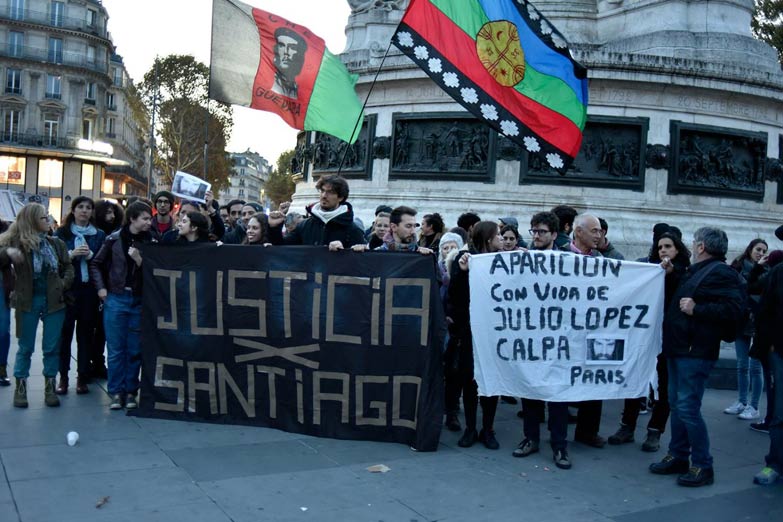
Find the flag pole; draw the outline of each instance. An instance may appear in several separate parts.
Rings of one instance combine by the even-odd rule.
[[[356,122],[353,130],[351,134],[351,138],[356,133],[360,123],[363,119],[364,115],[364,111],[366,107],[379,75],[391,48],[392,44],[392,39],[390,38],[389,44],[373,79],[359,115]],[[343,165],[348,153],[348,148],[352,145],[348,145],[345,149],[339,165],[337,174],[340,175]]]

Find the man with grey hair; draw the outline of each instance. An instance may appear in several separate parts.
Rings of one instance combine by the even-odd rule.
[[[561,250],[577,254],[588,256],[603,257],[598,248],[602,232],[599,219],[592,214],[578,214],[573,221],[573,240],[561,248]],[[574,440],[595,448],[603,448],[606,444],[606,439],[599,435],[602,412],[602,401],[598,400],[577,402],[578,410],[577,422],[574,434]]]
[[[736,320],[744,309],[743,285],[738,275],[724,260],[728,247],[728,239],[724,231],[713,227],[702,227],[695,232],[692,250],[694,262],[682,278],[665,314],[663,329],[663,352],[667,360],[669,379],[668,393],[671,410],[671,440],[668,453],[662,460],[649,466],[652,473],[665,475],[678,474],[678,485],[694,487],[712,484],[714,480],[713,461],[710,451],[707,428],[700,411],[707,378],[718,357],[722,338],[731,337],[732,331],[736,332]]]

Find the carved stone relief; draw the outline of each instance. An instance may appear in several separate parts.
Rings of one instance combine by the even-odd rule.
[[[731,129],[702,126],[677,122],[671,122],[671,135],[673,152],[669,181],[669,191],[673,193],[701,193],[730,197],[763,200],[767,142],[766,134],[738,131]]]
[[[342,176],[354,178],[369,178],[371,171],[371,162],[370,147],[373,140],[376,115],[368,115],[362,124],[358,138],[355,143],[351,145],[333,136],[319,132],[315,133],[315,140],[311,147],[311,158],[314,172],[335,172],[339,170]]]
[[[643,191],[646,163],[648,119],[642,118],[590,117],[585,127],[581,149],[570,168],[564,175],[549,167],[546,160],[537,155],[523,152],[522,169],[522,178],[524,182],[536,182],[626,188]]]
[[[494,146],[494,132],[488,127],[470,116],[439,114],[431,115],[395,116],[391,173],[426,173],[442,175],[453,175],[462,177],[489,176],[494,168],[492,157]]]

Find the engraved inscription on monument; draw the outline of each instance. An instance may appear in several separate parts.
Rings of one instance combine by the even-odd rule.
[[[645,159],[649,121],[647,118],[630,118],[589,116],[585,128],[581,149],[572,166],[564,176],[548,166],[545,161],[537,155],[522,153],[520,183],[548,183],[587,186],[599,186],[644,191]]]
[[[766,162],[767,138],[766,133],[756,133],[725,128],[691,124],[678,121],[671,121],[671,133],[672,161],[669,174],[669,192],[673,194],[683,193],[692,194],[700,194],[762,201],[764,193],[764,178]]]
[[[494,175],[494,154],[496,135],[485,125],[466,113],[431,113],[429,114],[395,114],[393,118],[391,177],[404,178],[449,178],[465,180],[491,181]]]

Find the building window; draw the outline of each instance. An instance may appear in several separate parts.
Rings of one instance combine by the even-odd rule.
[[[44,142],[46,145],[53,146],[57,144],[58,133],[59,129],[59,120],[48,117],[44,119]]]
[[[13,190],[24,191],[26,164],[26,158],[13,156],[0,156],[0,184],[4,184],[4,188]]]
[[[55,63],[62,64],[63,60],[63,40],[59,38],[49,38],[48,45],[48,61]]]
[[[88,140],[93,140],[93,129],[94,125],[92,119],[83,119],[82,128],[82,138]]]
[[[39,164],[38,187],[37,192],[44,192],[49,198],[49,213],[57,219],[61,221],[61,202],[63,174],[63,161],[51,159],[40,159]]]
[[[51,15],[50,19],[51,25],[57,27],[61,27],[63,24],[64,6],[64,2],[54,1],[51,4],[51,9],[50,11]]]
[[[87,26],[93,28],[97,27],[97,11],[88,8],[86,12],[86,20]]]
[[[114,181],[111,179],[104,179],[102,189],[103,195],[110,195],[114,193]]]
[[[80,188],[82,193],[86,192],[90,192],[93,190],[94,178],[94,171],[95,169],[93,164],[82,164],[81,175],[81,184]]]
[[[87,63],[90,64],[95,64],[96,56],[96,47],[88,44],[87,49]]]
[[[86,90],[86,94],[85,98],[94,102],[95,101],[96,91],[96,86],[95,82],[88,82],[87,85]]]
[[[17,69],[13,69],[9,68],[6,72],[6,88],[4,92],[14,94],[21,94],[21,70]]]
[[[61,76],[57,75],[47,75],[47,86],[45,94],[46,98],[55,99],[61,99]]]
[[[17,141],[20,133],[21,111],[10,109],[5,109],[4,114],[3,141]]]
[[[122,73],[120,69],[118,68],[112,68],[112,72],[113,82],[115,86],[122,87]]]
[[[25,3],[24,0],[11,0],[11,4],[10,15],[12,19],[17,20],[24,20],[24,13],[25,9],[24,7]]]
[[[107,137],[112,138],[116,137],[115,130],[116,123],[115,118],[111,117],[110,117],[106,119],[106,129]]]
[[[115,97],[114,93],[110,92],[106,92],[106,105],[108,110],[116,110],[115,101]]]
[[[21,57],[23,53],[24,39],[24,33],[17,31],[10,31],[8,41],[8,49],[10,57]]]

